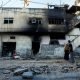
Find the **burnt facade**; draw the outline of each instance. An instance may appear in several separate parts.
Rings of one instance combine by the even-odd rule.
[[[42,44],[46,44],[50,45],[51,44],[58,43],[58,39],[65,39],[65,35],[70,28],[72,26],[68,25],[70,24],[70,21],[74,15],[73,15],[69,13],[67,13],[67,8],[64,6],[62,6],[48,5],[48,8],[47,9],[43,8],[44,9],[38,8],[40,9],[36,8],[23,9],[21,8],[4,8],[6,7],[0,8],[0,56],[11,56],[15,53],[21,55],[31,55],[33,53],[34,55],[39,52],[39,49]],[[55,40],[56,38],[56,42]]]

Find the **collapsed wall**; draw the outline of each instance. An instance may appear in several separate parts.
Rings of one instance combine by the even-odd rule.
[[[44,44],[40,46],[40,49],[38,55],[37,53],[37,58],[41,59],[39,58],[43,59],[41,58],[45,59],[58,58],[63,58],[64,54],[64,47],[59,45],[52,45]]]

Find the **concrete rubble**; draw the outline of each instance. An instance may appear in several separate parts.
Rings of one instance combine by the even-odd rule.
[[[12,71],[9,70],[3,70],[3,74],[8,74]]]
[[[80,63],[75,63],[73,64],[65,61],[57,61],[57,60],[53,62],[53,60],[52,61],[50,61],[51,62],[47,61],[43,65],[41,61],[40,62],[38,61],[38,64],[37,61],[35,61],[33,62],[33,61],[31,61],[28,63],[28,61],[24,61],[24,63],[25,65],[23,65],[23,63],[20,63],[21,61],[19,61],[19,63],[15,60],[13,62],[17,62],[17,65],[9,65],[8,67],[3,67],[2,69],[0,65],[0,80],[24,80],[24,78],[26,78],[29,79],[30,78],[31,80],[53,80],[54,79],[54,80],[61,80],[62,78],[63,80],[80,80]],[[21,64],[21,66],[19,66],[19,63]],[[33,63],[35,64],[33,65]],[[34,63],[35,62],[35,63]],[[49,63],[48,62],[49,62]],[[23,65],[23,66],[22,65]]]
[[[33,72],[31,71],[27,71],[29,72],[25,72],[22,74],[22,78],[25,79],[33,79]]]
[[[16,69],[13,74],[17,76],[18,75],[20,75],[24,72],[28,70],[26,69]]]

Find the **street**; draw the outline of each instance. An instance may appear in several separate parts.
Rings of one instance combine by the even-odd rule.
[[[68,62],[70,61],[65,61],[64,59],[60,59],[46,60],[4,60],[0,59],[0,80],[23,80],[21,76],[21,74],[17,76],[13,76],[15,71],[18,69],[24,69],[24,68],[29,70],[33,72],[35,71],[36,72],[36,76],[35,74],[33,80],[54,80],[52,79],[57,80],[61,80],[63,78],[65,80],[80,80],[80,76],[79,78],[80,72],[80,63],[78,63],[78,59],[75,64]]]

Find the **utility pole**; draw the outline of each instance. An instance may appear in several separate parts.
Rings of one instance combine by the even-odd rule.
[[[1,7],[1,13],[2,11],[3,6],[3,2],[2,0]]]
[[[24,0],[24,6],[25,8],[27,4],[28,7],[29,4],[29,0]]]
[[[60,1],[60,7],[61,5],[61,0]]]

